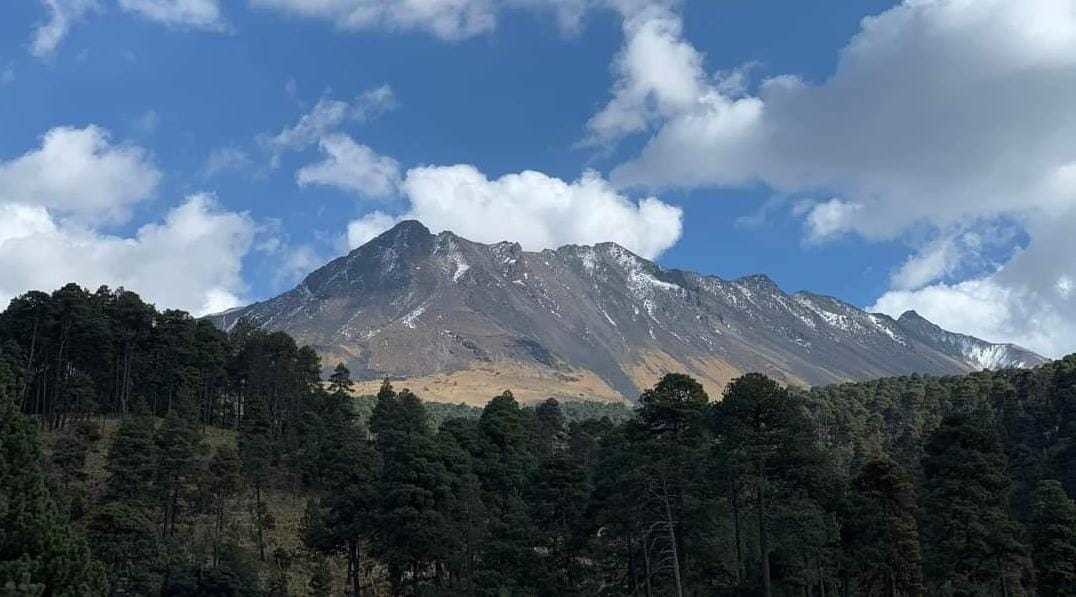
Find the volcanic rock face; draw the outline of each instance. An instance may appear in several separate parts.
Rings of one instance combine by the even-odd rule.
[[[760,371],[788,383],[811,385],[907,373],[954,374],[978,369],[1037,365],[1046,359],[1024,349],[948,332],[910,311],[897,319],[867,312],[833,298],[805,292],[786,294],[765,276],[755,275],[733,280],[662,268],[613,243],[528,252],[515,243],[479,244],[446,232],[434,236],[419,222],[407,221],[310,274],[297,288],[272,299],[212,317],[225,330],[244,317],[266,328],[285,331],[317,349],[328,367],[342,360],[358,379],[400,378],[429,399],[481,402],[509,387],[524,400],[546,397],[633,398],[665,372],[679,370],[698,376],[715,396],[731,378],[746,371]]]

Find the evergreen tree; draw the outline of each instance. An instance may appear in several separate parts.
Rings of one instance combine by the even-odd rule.
[[[447,555],[442,552],[448,522],[444,519],[440,505],[447,497],[449,479],[439,455],[433,433],[429,427],[427,414],[420,400],[406,389],[396,395],[386,383],[379,395],[370,424],[381,463],[379,483],[380,504],[373,544],[375,552],[388,568],[390,578],[396,590],[401,590],[407,578],[415,584],[431,580],[429,570],[436,572],[437,564]]]
[[[1019,530],[1009,513],[1010,487],[1006,458],[990,415],[977,412],[950,415],[944,419],[927,444],[923,461],[924,480],[923,511],[925,516],[926,560],[934,591],[960,595],[974,595],[995,591],[1007,594],[1019,587],[1024,569],[1024,547],[1019,541]]]
[[[351,378],[349,369],[342,363],[338,363],[329,378],[329,386],[330,392],[349,395],[352,389],[353,385]]]
[[[123,420],[117,431],[107,456],[106,469],[108,476],[105,489],[105,499],[144,508],[150,508],[153,502],[156,461],[155,425],[152,419],[142,416],[133,416]]]
[[[530,489],[531,515],[532,519],[540,522],[536,529],[540,545],[547,555],[543,558],[546,577],[541,583],[547,594],[566,595],[579,594],[581,581],[577,563],[582,553],[582,534],[586,529],[585,521],[586,508],[590,498],[590,486],[587,471],[580,461],[565,453],[550,454],[540,465]]]
[[[535,409],[535,442],[536,454],[541,458],[546,458],[562,448],[566,439],[564,415],[559,402],[553,398],[549,398],[538,405]]]
[[[189,499],[193,494],[199,462],[197,457],[201,447],[201,439],[191,423],[181,418],[173,411],[165,420],[159,429],[155,440],[157,460],[156,465],[156,486],[161,500],[163,513],[162,534],[167,539],[175,534],[176,523],[180,516],[184,500]]]
[[[448,575],[448,588],[461,592],[475,593],[476,588],[476,570],[479,564],[478,558],[481,547],[487,539],[489,513],[482,499],[481,483],[475,471],[475,459],[467,447],[476,447],[478,439],[477,422],[472,419],[447,419],[441,426],[436,436],[438,452],[446,471],[449,488],[446,498],[438,505],[446,524],[443,544]]]
[[[1047,597],[1076,595],[1076,504],[1065,493],[1060,483],[1052,480],[1039,482],[1034,493],[1030,536],[1037,576],[1039,593]]]
[[[333,595],[332,572],[328,559],[324,557],[318,557],[313,566],[308,584],[309,592],[310,597],[329,597]]]
[[[325,438],[327,445],[325,452],[332,456],[323,463],[327,468],[326,483],[321,489],[322,494],[308,501],[302,532],[303,542],[308,548],[325,555],[343,552],[347,562],[347,587],[355,595],[363,595],[365,547],[378,529],[379,504],[376,481],[377,477],[377,461],[373,448],[365,438],[365,431],[345,421]]]
[[[269,482],[276,459],[276,452],[271,424],[267,416],[259,408],[254,411],[247,415],[247,419],[240,431],[238,439],[239,453],[242,471],[245,478],[252,490],[252,506],[256,532],[259,560],[265,562],[265,532],[269,516],[262,496]]]
[[[802,568],[809,568],[804,561],[811,558],[820,559],[819,552],[828,541],[825,510],[834,507],[837,490],[837,475],[819,446],[817,431],[809,417],[803,400],[762,374],[747,374],[729,383],[723,399],[714,407],[714,424],[719,450],[727,454],[729,465],[740,483],[747,488],[755,511],[759,557],[759,574],[763,594],[768,597],[773,591],[774,578],[771,558],[776,547],[783,548],[782,559],[787,563],[798,559]],[[783,528],[791,530],[812,528],[807,535],[775,536],[774,531]],[[800,578],[799,583],[824,582],[820,577],[812,580]],[[776,519],[785,519],[786,525],[774,525]]]
[[[34,424],[18,411],[13,399],[8,396],[11,377],[5,366],[0,365],[0,590],[13,595],[22,589],[49,595],[99,595],[104,593],[104,575],[92,556],[84,538],[72,527],[66,514],[48,490],[39,439]]]
[[[114,587],[127,591],[155,591],[160,585],[159,543],[154,521],[160,496],[155,482],[157,465],[155,434],[156,430],[152,419],[142,416],[130,416],[122,422],[115,435],[107,456],[105,468],[108,474],[102,500],[92,514],[88,529],[95,555],[109,566],[110,579]]]
[[[207,480],[213,521],[213,563],[217,563],[224,534],[229,503],[241,491],[241,462],[235,449],[227,445],[218,448],[209,462],[206,479]]]
[[[889,460],[876,460],[867,463],[853,481],[850,502],[842,534],[846,552],[860,589],[869,594],[886,594],[894,596],[918,596],[924,594],[919,541],[917,496],[912,478]]]

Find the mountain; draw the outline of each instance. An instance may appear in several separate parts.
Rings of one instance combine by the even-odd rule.
[[[719,395],[728,379],[748,371],[760,371],[790,384],[813,385],[907,373],[954,374],[987,368],[1034,366],[1046,359],[1014,345],[992,343],[944,330],[911,311],[896,320],[881,314],[868,313],[834,298],[805,292],[787,294],[762,274],[730,280],[679,270],[666,270],[613,243],[528,252],[515,243],[480,244],[446,232],[435,235],[417,221],[405,221],[364,245],[314,271],[295,288],[275,298],[210,317],[225,330],[244,317],[267,329],[285,331],[318,350],[327,366],[342,360],[369,391],[384,377],[406,379],[406,385],[432,400],[483,402],[507,387],[522,399],[582,397],[616,400],[636,396],[666,371],[685,371],[700,379],[712,395]]]

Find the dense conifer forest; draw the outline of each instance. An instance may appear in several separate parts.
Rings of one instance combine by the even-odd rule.
[[[690,376],[669,373],[639,397],[633,409],[590,403],[520,405],[507,390],[480,409],[425,403],[414,393],[386,382],[376,397],[354,397],[348,370],[339,365],[323,380],[318,355],[287,336],[240,324],[227,334],[181,311],[159,311],[129,291],[66,286],[50,294],[34,292],[15,298],[0,316],[0,595],[765,595],[837,596],[850,595],[1076,595],[1076,355],[1030,370],[1009,370],[946,378],[913,376],[803,390],[786,388],[758,373],[738,377],[721,396],[708,396]]]

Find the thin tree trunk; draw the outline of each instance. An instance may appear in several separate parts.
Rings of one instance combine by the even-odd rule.
[[[1001,558],[997,557],[997,562],[1002,597],[1008,597],[1009,595],[1007,581],[1005,577],[1005,571],[1004,564]]]
[[[255,488],[256,498],[256,511],[255,516],[257,524],[257,536],[260,561],[265,562],[265,555],[263,531],[263,526],[264,526],[261,496],[261,488],[259,483]]]
[[[675,523],[673,519],[666,485],[663,489],[663,493],[667,527],[672,552],[674,578],[678,597],[683,597],[683,590],[681,578],[679,558],[679,551],[677,547],[677,537],[675,531]]]
[[[731,503],[733,512],[736,555],[736,563],[735,578],[738,586],[742,581],[743,571],[743,555],[741,533],[741,523],[740,521],[738,500],[739,488],[738,483],[734,481],[731,496]]]
[[[20,392],[20,408],[24,413],[26,409],[26,401],[28,396],[28,392],[32,379],[31,371],[33,371],[33,362],[35,354],[38,331],[39,323],[37,318],[35,317],[29,352],[22,385]]]
[[[764,597],[772,597],[772,590],[770,574],[770,565],[768,535],[765,520],[765,508],[764,483],[760,480],[757,491],[757,511],[761,567],[761,571]]]
[[[653,592],[651,578],[651,569],[649,553],[650,546],[649,533],[644,535],[643,556],[644,554],[645,579],[646,593],[647,597],[653,597]]]

